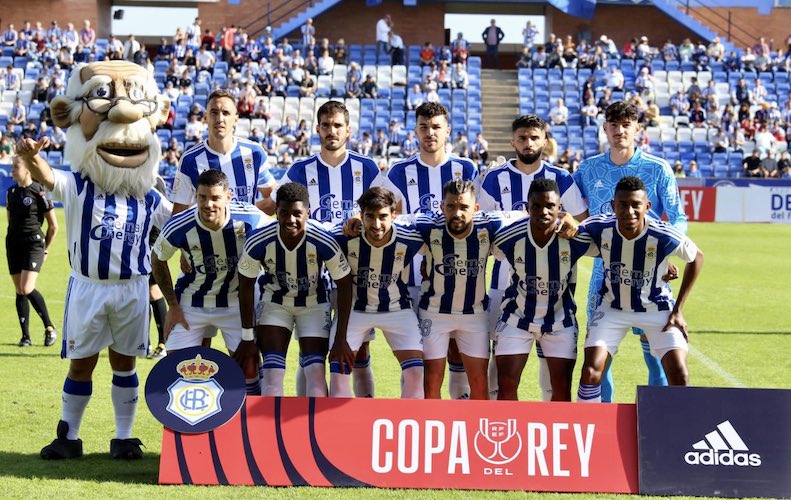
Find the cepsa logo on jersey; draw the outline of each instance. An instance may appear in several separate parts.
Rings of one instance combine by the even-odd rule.
[[[501,421],[479,418],[476,426],[465,420],[454,420],[447,422],[436,420],[419,421],[412,419],[394,420],[380,417],[372,423],[371,467],[375,473],[386,474],[395,471],[405,474],[440,472],[436,465],[443,464],[448,475],[469,475],[500,476],[589,477],[592,450],[595,445],[596,424],[562,422],[544,423],[512,418]]]

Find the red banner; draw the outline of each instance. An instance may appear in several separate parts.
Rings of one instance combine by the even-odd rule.
[[[636,407],[631,404],[603,404],[363,399],[248,397],[240,412],[228,424],[204,434],[184,434],[164,429],[159,481],[163,484],[303,485],[320,486],[513,490],[638,493]]]
[[[680,200],[689,221],[704,222],[714,222],[716,214],[716,204],[717,188],[711,187],[679,187]]]

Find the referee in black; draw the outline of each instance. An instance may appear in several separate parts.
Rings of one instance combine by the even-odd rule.
[[[44,187],[32,179],[29,171],[18,157],[14,157],[12,165],[12,176],[16,183],[8,189],[6,201],[8,220],[9,224],[6,239],[6,248],[9,271],[16,289],[16,307],[22,334],[19,347],[31,346],[29,331],[30,303],[31,303],[45,325],[44,346],[50,346],[56,342],[57,332],[50,318],[44,298],[35,288],[38,275],[58,229],[53,203],[45,198]],[[46,234],[41,233],[44,220],[48,221]]]

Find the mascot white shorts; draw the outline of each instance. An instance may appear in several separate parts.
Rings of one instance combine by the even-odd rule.
[[[63,345],[61,354],[62,358],[77,359],[85,358],[100,352],[107,347],[120,354],[128,356],[146,356],[148,348],[149,322],[148,276],[137,276],[132,279],[114,282],[92,280],[72,273],[67,289],[63,328]]]

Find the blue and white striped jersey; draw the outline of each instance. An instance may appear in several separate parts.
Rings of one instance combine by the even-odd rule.
[[[263,226],[269,219],[259,210],[252,205],[231,202],[228,207],[227,220],[221,228],[215,231],[206,228],[200,220],[198,207],[194,206],[174,216],[167,222],[154,245],[153,250],[161,261],[169,260],[178,250],[182,250],[191,265],[191,271],[180,275],[174,287],[179,303],[193,307],[223,307],[236,306],[238,301],[238,282],[237,267],[245,242],[255,229]]]
[[[615,309],[637,312],[671,310],[674,304],[673,294],[668,284],[662,278],[667,272],[668,263],[671,256],[676,256],[687,262],[692,262],[696,258],[697,246],[682,233],[665,222],[646,216],[646,226],[642,234],[631,240],[624,238],[617,229],[617,221],[614,214],[591,217],[580,225],[580,232],[577,239],[584,242],[593,242],[599,250],[604,264],[604,278],[601,291],[602,304],[607,304]]]
[[[335,167],[328,165],[316,154],[293,164],[278,183],[278,187],[284,183],[295,182],[306,186],[309,192],[310,218],[328,225],[333,225],[342,221],[359,212],[357,201],[364,191],[376,185],[379,169],[373,160],[357,153],[349,151],[345,160]],[[276,192],[272,196],[276,202]]]
[[[64,203],[69,259],[73,273],[95,280],[118,281],[149,274],[151,270],[149,238],[152,226],[163,227],[172,212],[172,204],[152,188],[143,199],[116,196],[106,193],[89,179],[83,177],[78,173],[53,170],[54,179],[53,198]]]
[[[393,223],[391,240],[382,247],[374,247],[368,242],[363,234],[351,238],[343,235],[342,222],[333,228],[332,232],[344,252],[351,267],[354,289],[353,310],[364,312],[387,312],[411,308],[410,300],[406,282],[411,262],[424,249],[424,242],[419,232],[413,227]]]
[[[426,258],[428,281],[423,283],[419,308],[430,312],[450,314],[474,314],[481,313],[489,306],[485,280],[486,268],[494,234],[506,223],[500,214],[476,212],[472,221],[472,229],[467,237],[459,239],[451,235],[447,229],[445,216],[440,213],[422,214],[415,219],[414,224],[428,247]]]
[[[263,278],[263,300],[285,305],[302,307],[328,302],[328,294],[324,282],[321,278],[322,269],[325,265],[332,279],[337,281],[350,273],[350,268],[347,260],[331,233],[314,220],[307,220],[303,239],[292,251],[286,248],[280,237],[278,221],[274,221],[254,232],[247,240],[238,268],[241,274],[252,279],[257,278],[260,266],[267,272]]]
[[[587,206],[570,173],[564,169],[552,165],[546,162],[542,162],[541,167],[535,172],[531,174],[526,174],[520,171],[514,164],[514,160],[510,160],[502,165],[488,172],[481,182],[478,199],[481,211],[488,211],[527,210],[527,196],[532,180],[545,178],[554,180],[558,185],[560,191],[563,210],[575,217],[587,211]],[[511,270],[501,260],[497,259],[494,265],[490,288],[498,290],[504,290],[509,286]]]
[[[235,142],[234,148],[227,154],[223,155],[211,149],[206,141],[197,144],[189,149],[182,155],[174,182],[172,196],[172,202],[190,206],[195,203],[198,176],[204,171],[210,169],[221,170],[228,178],[232,193],[232,199],[244,203],[253,204],[256,199],[258,187],[271,187],[275,186],[275,181],[265,164],[267,156],[261,145],[255,142],[240,138],[234,138]]]
[[[554,235],[543,248],[536,244],[530,229],[530,218],[523,218],[509,226],[501,228],[495,235],[493,252],[496,257],[504,258],[513,272],[502,306],[501,320],[524,330],[531,331],[550,332],[577,325],[574,297],[577,271],[576,263],[583,255],[598,256],[598,249],[588,241],[567,240]]]
[[[574,180],[587,201],[590,215],[613,213],[610,202],[614,197],[615,187],[619,180],[626,176],[638,176],[645,185],[648,198],[652,204],[649,215],[660,220],[665,213],[669,223],[684,234],[687,230],[687,217],[681,205],[677,183],[671,168],[667,161],[657,156],[643,152],[638,148],[632,157],[625,165],[617,166],[611,161],[609,152],[604,153],[585,159],[573,176]]]
[[[422,162],[419,153],[407,159],[394,163],[387,173],[387,181],[384,186],[394,192],[396,198],[402,202],[402,214],[413,214],[432,213],[440,210],[442,199],[442,187],[451,180],[459,178],[466,180],[475,180],[478,175],[478,170],[471,160],[452,155],[443,163],[435,167],[430,166]],[[411,273],[407,286],[419,286],[422,280],[420,269],[421,258],[417,258],[411,267]]]

